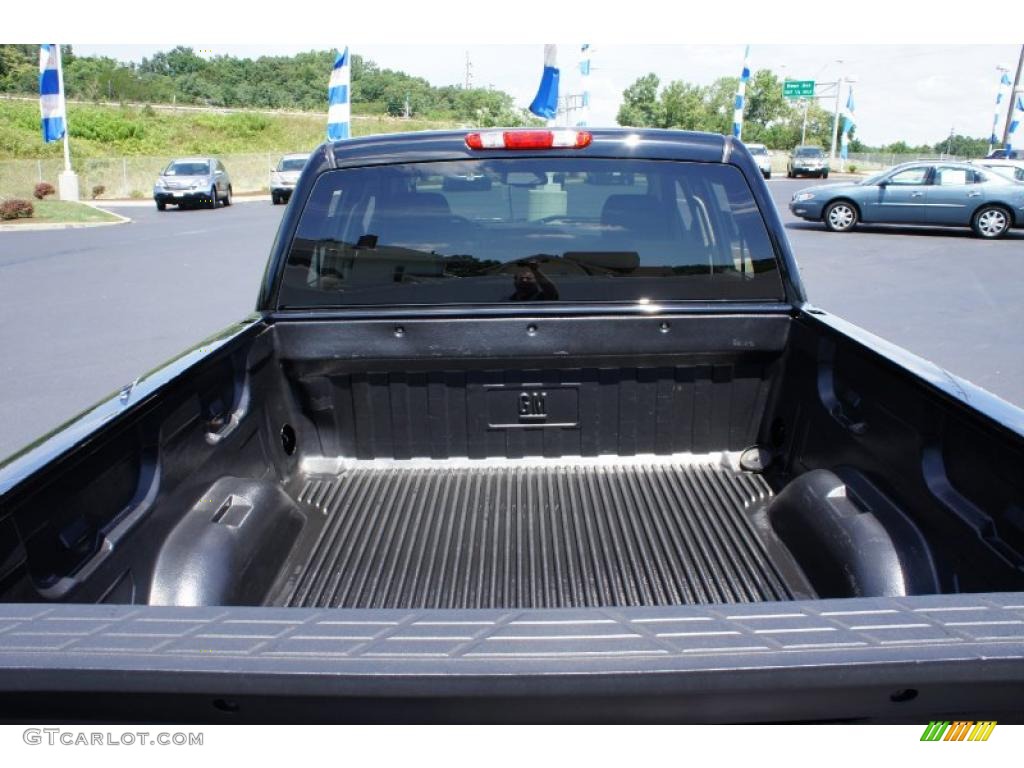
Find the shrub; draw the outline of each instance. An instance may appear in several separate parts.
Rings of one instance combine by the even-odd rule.
[[[35,185],[33,194],[36,199],[42,200],[47,196],[55,193],[55,189],[52,184],[45,182],[40,182]]]
[[[857,166],[851,163],[848,167],[848,172],[853,173],[857,172]]]
[[[105,192],[105,185],[94,185],[91,191],[92,195],[92,199],[96,199],[100,196]]]
[[[30,201],[20,199],[9,199],[0,204],[0,219],[7,220],[13,220],[19,218],[31,218],[34,214],[34,208]]]
[[[131,199],[144,199],[147,195],[142,191],[137,189],[133,189],[130,193]]]

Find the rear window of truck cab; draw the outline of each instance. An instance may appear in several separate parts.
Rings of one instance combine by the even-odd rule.
[[[320,175],[306,203],[290,246],[279,294],[280,308],[374,305],[480,304],[514,302],[634,302],[684,300],[776,300],[784,297],[776,257],[759,210],[740,170],[728,165],[664,161],[550,157],[418,163],[333,170]]]

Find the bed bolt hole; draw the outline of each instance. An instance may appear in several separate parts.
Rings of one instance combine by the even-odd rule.
[[[396,338],[401,338],[405,335],[405,331],[404,327],[400,326],[395,326],[393,333]]]
[[[890,696],[890,701],[897,703],[909,702],[917,698],[919,692],[915,689],[901,689],[892,693]]]
[[[238,703],[229,699],[215,699],[213,703],[214,708],[223,712],[234,713],[238,712],[240,708]]]
[[[289,456],[294,454],[296,447],[296,433],[291,425],[286,424],[282,427],[280,435],[284,452]]]
[[[664,321],[660,323],[659,329],[661,333],[667,333],[671,330],[671,325],[668,321]]]
[[[527,326],[526,331],[528,336],[535,336],[539,330],[535,324],[531,324]]]

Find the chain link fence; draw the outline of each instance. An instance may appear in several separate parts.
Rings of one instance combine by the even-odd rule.
[[[175,157],[167,156],[136,156],[116,158],[89,158],[72,161],[74,169],[79,175],[79,188],[83,199],[91,199],[95,188],[103,187],[103,191],[96,196],[97,200],[120,199],[145,199],[151,197],[153,184],[162,170]],[[29,198],[37,182],[46,181],[57,187],[58,174],[63,170],[63,159],[17,160],[0,161],[0,198],[12,197]],[[230,175],[233,191],[237,194],[268,192],[270,168],[275,166],[283,153],[218,154]]]

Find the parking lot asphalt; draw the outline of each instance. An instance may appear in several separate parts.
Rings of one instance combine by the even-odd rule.
[[[110,208],[133,219],[132,224],[98,229],[0,233],[0,459],[203,338],[252,311],[270,247],[284,208],[263,201],[213,210],[157,211],[152,207]],[[862,226],[847,234],[826,233],[822,225],[794,219],[785,205],[794,191],[816,182],[781,178],[768,182],[799,262],[811,301],[1019,405],[1024,405],[1024,268],[1024,230],[1015,230],[1004,240],[992,242],[975,239],[968,230],[904,227]]]

